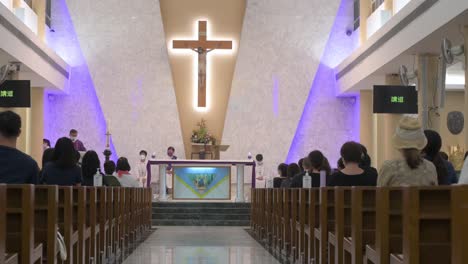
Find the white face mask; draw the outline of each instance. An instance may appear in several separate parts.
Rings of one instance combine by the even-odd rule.
[[[43,146],[43,150],[45,150],[49,148],[48,145],[44,144]]]
[[[140,155],[140,157],[141,161],[147,160],[146,159],[146,155]]]
[[[75,142],[77,139],[77,137],[70,136],[72,137],[69,138],[73,141],[71,142]]]

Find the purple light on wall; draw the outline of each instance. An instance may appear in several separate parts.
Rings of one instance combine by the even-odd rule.
[[[334,68],[344,59],[351,54],[358,44],[356,37],[349,37],[346,33],[346,28],[353,25],[353,0],[343,0],[340,5],[319,66],[317,71],[304,107],[303,113],[297,127],[295,135],[290,147],[286,162],[296,162],[314,149],[320,150],[327,156],[332,167],[339,158],[339,151],[342,144],[347,141],[359,139],[359,99],[354,97],[337,97],[336,93],[338,85],[335,78],[335,72]]]
[[[279,113],[279,81],[277,77],[275,76],[273,76],[273,110],[275,117],[278,117]]]
[[[81,50],[79,42],[65,0],[56,0],[52,6],[52,27],[55,32],[48,32],[47,37],[48,46],[50,47],[71,66],[68,89],[64,93],[52,91],[46,91],[44,101],[44,117],[45,129],[44,136],[54,142],[60,137],[67,136],[70,129],[74,128],[78,130],[80,139],[84,142],[87,149],[92,149],[100,154],[105,149],[107,128],[103,112],[97,96],[91,75]],[[117,153],[111,141],[110,147],[113,154],[112,159],[116,159]],[[49,96],[52,92],[54,96]]]

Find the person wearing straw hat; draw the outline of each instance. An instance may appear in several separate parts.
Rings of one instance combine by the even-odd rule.
[[[438,185],[437,172],[435,166],[429,161],[423,158],[421,152],[427,144],[427,139],[418,119],[408,116],[404,116],[400,121],[398,126],[392,139],[393,146],[400,151],[403,159],[391,160],[384,163],[379,174],[377,185],[380,186],[431,186]]]

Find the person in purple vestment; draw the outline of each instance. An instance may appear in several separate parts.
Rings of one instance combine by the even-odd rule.
[[[86,149],[83,143],[79,140],[78,139],[78,131],[75,129],[71,129],[69,135],[69,136],[73,143],[73,145],[76,151],[86,151]]]

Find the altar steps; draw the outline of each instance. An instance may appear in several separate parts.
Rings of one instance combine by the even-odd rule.
[[[153,203],[152,214],[152,220],[153,226],[250,226],[250,203],[227,203],[213,202],[205,203],[183,202],[171,202],[161,203]]]

